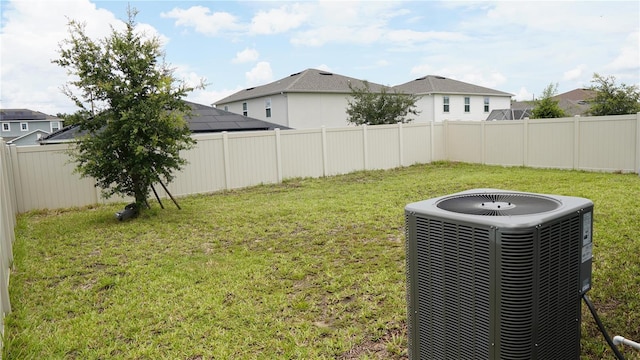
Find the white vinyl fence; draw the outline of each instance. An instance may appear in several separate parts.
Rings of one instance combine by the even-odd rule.
[[[197,146],[183,154],[189,163],[168,187],[172,195],[180,196],[240,188],[259,184],[278,183],[290,178],[329,176],[363,170],[386,169],[444,160],[495,165],[569,169],[612,172],[638,172],[640,168],[640,114],[617,116],[507,121],[448,121],[441,123],[424,123],[315,129],[311,130],[283,130],[196,135]],[[67,145],[49,145],[45,146],[8,147],[12,166],[17,212],[24,212],[36,209],[49,209],[91,205],[105,202],[91,179],[82,179],[73,172],[74,167],[66,153]],[[161,196],[167,196],[160,189]]]
[[[9,149],[0,138],[0,240],[0,354],[2,350],[2,341],[4,334],[4,318],[11,310],[8,287],[12,262],[13,260],[12,246],[15,238],[14,230],[16,223],[16,215],[17,211],[13,179],[9,157]]]

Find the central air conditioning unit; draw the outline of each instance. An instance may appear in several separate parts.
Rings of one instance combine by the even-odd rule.
[[[407,291],[409,359],[469,360],[490,359],[518,360],[523,359],[580,359],[581,295],[591,288],[593,202],[584,198],[538,194],[491,189],[476,189],[410,204],[405,207],[406,225]]]

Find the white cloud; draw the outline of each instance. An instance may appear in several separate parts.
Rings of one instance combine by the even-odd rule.
[[[323,71],[332,72],[333,72],[329,66],[325,64],[323,64],[316,66],[315,69]]]
[[[208,91],[204,90],[196,90],[189,94],[186,99],[189,101],[199,104],[212,106],[213,103],[241,90],[242,90],[241,86],[234,89],[228,89]]]
[[[387,25],[390,18],[406,14],[405,10],[395,10],[401,3],[370,1],[318,1],[313,7],[309,6],[304,9],[310,14],[306,29],[292,35],[290,42],[295,45],[318,47],[329,43],[352,44],[372,44],[384,38],[389,29]]]
[[[580,79],[583,75],[587,67],[585,64],[581,64],[576,67],[565,72],[564,72],[563,76],[563,80],[572,81],[578,79]]]
[[[107,36],[111,31],[109,24],[116,26],[120,22],[110,12],[100,9],[88,1],[51,2],[45,1],[13,1],[3,4],[3,15],[2,40],[0,44],[1,61],[0,76],[2,80],[1,107],[6,108],[27,108],[51,114],[58,112],[75,112],[75,106],[59,89],[68,79],[66,71],[50,61],[59,58],[59,44],[68,37],[67,24],[71,19],[86,23],[86,34],[92,38],[101,38]]]
[[[375,25],[361,27],[349,26],[324,26],[305,31],[300,32],[291,37],[291,44],[298,45],[317,47],[330,43],[357,44],[372,44],[382,38],[385,33],[384,29]]]
[[[426,64],[420,64],[422,65],[418,65],[411,68],[410,73],[412,76],[416,76],[420,77],[428,75],[435,75],[433,74],[432,73],[433,69],[430,65]]]
[[[186,86],[191,87],[195,87],[200,86],[203,82],[206,86],[206,79],[202,76],[198,74],[194,71],[187,65],[176,65],[178,66],[173,66],[174,70],[173,74],[176,80],[183,82]]]
[[[256,66],[249,71],[245,73],[246,80],[249,85],[260,85],[272,81],[273,77],[273,73],[270,64],[267,62],[258,62]]]
[[[427,31],[418,31],[406,29],[400,30],[391,30],[385,34],[385,38],[391,42],[397,44],[412,44],[430,41],[444,41],[451,42],[469,40],[469,37],[461,33],[457,32]]]
[[[164,12],[160,14],[161,17],[166,18],[176,19],[175,24],[177,26],[193,27],[197,32],[211,36],[216,36],[227,31],[239,31],[244,27],[238,23],[238,18],[230,13],[224,12],[217,12],[211,13],[211,10],[202,6],[193,6],[188,9],[183,9],[175,8],[168,12]]]
[[[236,57],[231,61],[234,63],[240,63],[255,62],[259,57],[259,53],[257,50],[253,49],[245,48],[244,50],[236,53]]]
[[[628,35],[626,39],[626,42],[622,47],[618,56],[612,61],[605,66],[606,69],[615,72],[629,70],[634,70],[636,75],[637,75],[640,68],[640,32],[635,32]]]
[[[521,87],[520,89],[515,95],[514,99],[518,101],[528,101],[533,100],[534,94],[530,93],[525,87]]]
[[[250,32],[254,34],[275,34],[285,32],[289,30],[294,29],[302,25],[309,15],[301,4],[294,4],[290,6],[286,5],[279,8],[266,11],[259,11],[252,19],[250,28]]]

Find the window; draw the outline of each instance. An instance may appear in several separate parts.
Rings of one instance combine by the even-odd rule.
[[[2,131],[10,131],[10,123],[2,123]]]
[[[246,102],[243,102],[242,105],[243,112],[243,116],[248,116],[248,106]]]
[[[61,122],[53,121],[50,123],[51,127],[51,132],[55,132],[59,130],[60,128],[60,123]]]
[[[487,113],[489,112],[489,106],[490,102],[489,97],[484,97],[484,112]]]
[[[271,98],[267,98],[266,100],[265,98],[265,109],[266,117],[269,118],[271,117]]]
[[[224,107],[224,111],[229,111],[229,109],[228,105],[225,105]]]
[[[448,96],[444,96],[443,99],[443,112],[448,113],[449,111],[449,98]]]
[[[28,131],[28,123],[20,123],[21,132],[22,131]]]
[[[464,111],[465,113],[469,113],[470,111],[470,97],[465,97],[464,100]]]

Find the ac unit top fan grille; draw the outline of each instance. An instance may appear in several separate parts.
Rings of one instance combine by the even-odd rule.
[[[436,206],[441,209],[457,213],[473,215],[490,216],[501,216],[524,215],[536,214],[551,211],[559,208],[563,204],[559,201],[549,197],[532,194],[522,193],[498,192],[481,193],[461,194],[445,198],[439,201]]]

